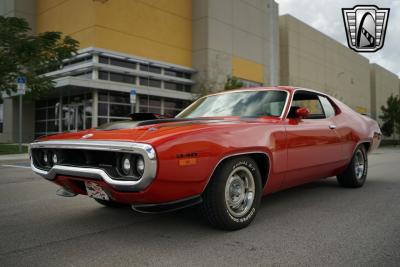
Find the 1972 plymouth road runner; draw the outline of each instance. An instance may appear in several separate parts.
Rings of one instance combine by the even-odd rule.
[[[128,204],[135,210],[145,212],[167,211],[198,204],[201,212],[209,223],[220,228],[233,230],[245,227],[253,220],[258,210],[262,196],[267,194],[327,177],[336,176],[339,184],[344,187],[360,188],[366,181],[368,167],[367,154],[379,146],[381,134],[378,124],[367,116],[359,114],[335,98],[313,90],[289,87],[263,87],[227,91],[203,97],[193,103],[174,118],[145,120],[146,114],[133,114],[133,120],[107,124],[95,129],[54,135],[41,138],[30,145],[31,165],[34,172],[61,186],[57,193],[63,196],[88,195],[107,207]]]

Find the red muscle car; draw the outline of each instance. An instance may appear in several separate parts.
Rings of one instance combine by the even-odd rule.
[[[131,205],[134,210],[145,212],[168,211],[199,204],[201,212],[209,223],[220,228],[233,230],[245,227],[253,220],[258,210],[262,196],[267,194],[327,177],[336,176],[339,184],[345,187],[360,187],[365,183],[368,167],[368,153],[378,147],[382,134],[377,123],[366,116],[357,113],[335,98],[313,90],[289,87],[270,87],[266,88],[251,88],[218,93],[203,97],[193,103],[174,118],[152,119],[140,120],[140,114],[134,115],[135,120],[118,122],[79,132],[57,134],[41,138],[30,145],[31,165],[34,172],[61,186],[57,193],[63,196],[87,195],[106,206]]]

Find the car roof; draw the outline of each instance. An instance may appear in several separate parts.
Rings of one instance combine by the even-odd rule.
[[[236,92],[255,91],[261,91],[276,90],[285,91],[289,93],[292,93],[298,90],[305,91],[306,91],[331,97],[332,96],[327,95],[326,93],[311,89],[307,88],[291,86],[276,86],[264,87],[260,86],[262,87],[250,87],[237,89],[233,89],[231,90],[218,92],[207,95],[205,96],[208,96],[224,94]]]
[[[272,87],[250,87],[237,89],[233,89],[231,90],[218,92],[207,95],[208,96],[224,94],[236,92],[255,91],[260,91],[277,90],[291,92],[297,89],[296,87],[286,86],[274,86]]]

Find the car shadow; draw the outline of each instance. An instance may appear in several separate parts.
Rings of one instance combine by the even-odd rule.
[[[211,227],[203,220],[199,213],[199,207],[195,206],[167,213],[162,213],[146,214],[137,212],[128,207],[110,208],[97,205],[97,207],[92,207],[85,212],[85,216],[81,217],[77,214],[76,215],[65,219],[65,224],[78,224],[83,221],[87,224],[91,222],[110,222],[110,224],[117,219],[119,223],[110,228],[115,229],[126,227],[134,226],[143,230],[147,227],[150,229],[161,229],[174,232],[176,231],[176,226],[179,225],[179,231],[190,231],[194,230],[199,231],[216,231],[225,232]],[[256,218],[265,222],[272,217],[276,219],[283,214],[292,212],[295,208],[302,207],[303,203],[313,203],[317,204],[319,200],[329,198],[338,199],[342,193],[352,189],[346,189],[339,186],[334,178],[321,180],[278,192],[263,197],[258,214]]]

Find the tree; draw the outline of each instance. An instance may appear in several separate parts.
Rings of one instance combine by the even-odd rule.
[[[400,122],[397,122],[394,127],[396,129],[394,129],[397,134],[400,135]]]
[[[393,121],[387,121],[382,124],[381,129],[383,135],[389,137],[390,135],[391,137],[394,132],[394,126]]]
[[[392,95],[387,99],[386,106],[381,106],[382,115],[379,117],[381,118],[383,122],[382,129],[382,133],[386,136],[390,136],[396,131],[399,135],[400,133],[400,100],[399,96],[394,96]]]
[[[241,81],[237,78],[233,76],[227,76],[227,80],[224,87],[224,90],[229,90],[242,88],[244,85],[242,81]]]
[[[76,54],[79,44],[77,41],[68,36],[64,36],[59,32],[44,32],[37,35],[33,35],[29,34],[30,28],[26,20],[21,18],[0,16],[0,93],[16,91],[16,78],[19,76],[25,76],[27,81],[27,88],[31,89],[27,94],[33,98],[37,98],[46,93],[53,87],[53,83],[52,79],[43,75],[44,73],[58,69],[62,66],[62,61]]]

